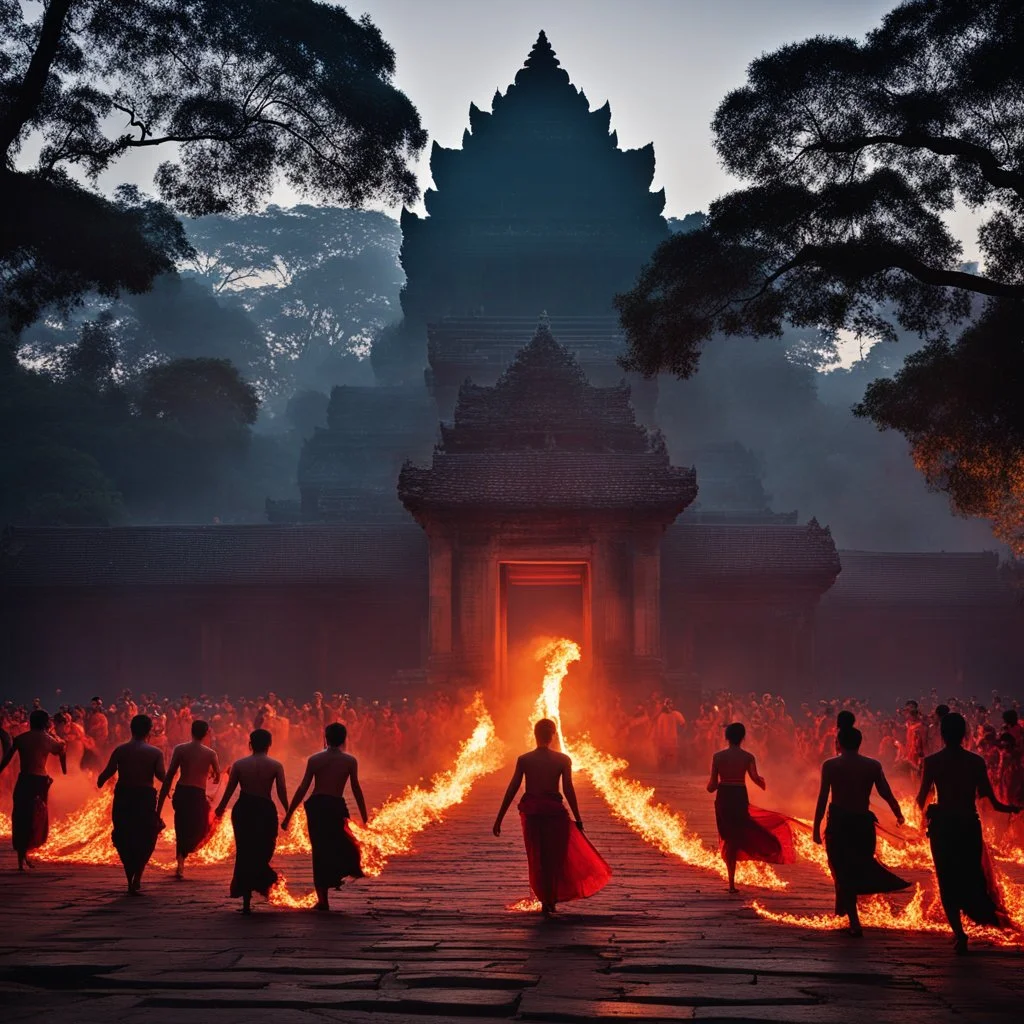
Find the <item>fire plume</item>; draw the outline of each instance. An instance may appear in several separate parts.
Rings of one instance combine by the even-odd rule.
[[[586,736],[568,745],[562,734],[560,719],[560,704],[562,685],[571,664],[580,659],[580,648],[572,640],[562,638],[548,641],[536,653],[537,660],[545,662],[545,674],[540,695],[534,709],[535,718],[548,717],[556,723],[563,750],[571,756],[577,768],[586,773],[609,807],[611,813],[652,846],[688,865],[711,871],[723,879],[727,877],[725,866],[719,854],[706,846],[699,836],[689,830],[684,816],[663,804],[654,802],[655,789],[620,774],[628,768],[628,762],[599,751]],[[777,890],[787,886],[769,866],[751,862],[741,862],[737,869],[737,880],[748,885]]]

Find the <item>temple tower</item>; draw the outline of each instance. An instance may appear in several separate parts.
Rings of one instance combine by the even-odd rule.
[[[427,217],[403,210],[401,259],[408,279],[402,294],[403,323],[385,333],[373,350],[374,368],[383,382],[422,380],[431,327],[428,383],[435,387],[443,417],[449,416],[468,361],[474,381],[491,383],[530,336],[535,317],[544,309],[562,341],[575,352],[578,338],[588,373],[603,365],[614,373],[615,358],[623,348],[612,306],[613,295],[630,287],[657,245],[668,237],[663,191],[651,192],[655,163],[653,145],[626,151],[619,149],[608,103],[592,112],[585,94],[573,86],[542,31],[522,68],[504,94],[496,91],[489,113],[471,105],[461,150],[433,145],[430,162],[434,185],[424,196]]]
[[[436,684],[472,684],[507,693],[510,683],[509,663],[518,640],[528,640],[530,632],[572,633],[581,643],[591,679],[598,684],[653,684],[661,678],[660,595],[661,539],[666,528],[697,494],[695,471],[671,466],[661,435],[637,424],[626,384],[600,388],[589,383],[577,359],[542,325],[493,386],[462,384],[452,425],[445,425],[430,468],[402,467],[398,496],[427,532],[429,547],[429,676]],[[530,602],[516,602],[520,588],[532,588]],[[536,619],[536,609],[548,608],[547,618]],[[521,636],[516,637],[515,617],[521,619]]]

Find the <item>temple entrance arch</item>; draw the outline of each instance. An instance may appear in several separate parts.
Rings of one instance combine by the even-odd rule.
[[[508,655],[509,597],[520,586],[539,586],[542,572],[568,586],[575,573],[582,596],[584,670],[593,684],[623,686],[657,685],[661,681],[660,610],[661,539],[666,528],[696,495],[695,471],[671,466],[661,436],[637,424],[627,385],[593,387],[576,360],[543,323],[492,388],[463,383],[451,425],[443,424],[430,469],[406,464],[399,479],[399,497],[425,529],[429,541],[430,609],[428,676],[434,686],[475,686],[506,696],[509,679]]]

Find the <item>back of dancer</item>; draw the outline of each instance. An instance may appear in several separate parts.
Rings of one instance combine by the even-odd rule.
[[[326,748],[308,758],[305,774],[292,799],[281,825],[282,830],[288,830],[292,816],[312,784],[313,792],[305,804],[308,834],[312,851],[314,884],[318,896],[317,911],[329,911],[329,890],[340,886],[344,878],[362,878],[359,847],[348,828],[349,810],[344,795],[346,784],[350,787],[365,826],[368,817],[365,801],[359,780],[357,759],[343,750],[347,737],[346,727],[340,723],[331,723],[324,730]]]
[[[727,871],[729,892],[736,893],[735,876],[737,861],[743,859],[756,860],[773,863],[792,863],[794,858],[792,836],[786,820],[780,815],[750,807],[746,787],[747,776],[762,789],[766,788],[765,779],[758,773],[754,756],[741,748],[746,732],[744,725],[737,722],[725,727],[725,737],[730,746],[713,754],[708,791],[716,794],[715,805],[716,821]]]
[[[859,729],[845,724],[838,730],[836,741],[841,754],[824,762],[813,826],[813,842],[821,844],[821,824],[831,794],[825,837],[826,850],[836,892],[835,913],[849,918],[848,934],[858,937],[863,934],[858,915],[857,896],[893,892],[907,888],[910,884],[890,872],[875,859],[876,835],[876,818],[869,808],[871,793],[875,788],[891,809],[899,825],[903,824],[903,815],[878,761],[858,754],[863,737]]]
[[[63,774],[67,774],[65,744],[54,738],[47,732],[50,720],[47,711],[37,708],[29,715],[29,730],[15,737],[6,748],[0,761],[0,773],[4,770],[17,753],[19,760],[19,775],[14,787],[12,819],[12,844],[17,854],[19,871],[34,867],[28,856],[29,851],[42,846],[48,838],[48,793],[52,780],[47,773],[47,762],[50,755],[59,757]]]
[[[284,769],[281,763],[268,756],[272,740],[270,732],[264,729],[256,729],[250,735],[249,745],[252,755],[237,760],[231,767],[227,786],[215,813],[221,818],[236,789],[240,789],[240,795],[233,808],[231,818],[235,841],[235,863],[229,895],[243,900],[242,913],[251,914],[251,898],[254,891],[266,896],[277,879],[277,874],[270,865],[276,845],[279,819],[270,794],[275,790],[282,808],[288,807]]]
[[[96,780],[101,789],[112,776],[117,775],[112,812],[112,839],[126,874],[129,895],[140,896],[142,875],[155,847],[158,834],[163,826],[156,813],[157,795],[153,781],[165,779],[163,753],[148,742],[153,722],[147,714],[137,714],[130,721],[131,740],[115,748],[106,766]]]
[[[546,915],[554,913],[557,903],[590,896],[604,887],[611,876],[611,870],[583,834],[583,824],[572,779],[572,763],[568,756],[552,748],[558,729],[550,719],[541,719],[534,726],[536,749],[518,757],[515,770],[493,825],[493,834],[500,837],[502,820],[525,780],[525,792],[519,806],[528,863],[530,884]],[[563,791],[576,827],[571,826],[562,798]]]
[[[960,714],[951,712],[942,718],[940,729],[945,748],[924,759],[923,776],[916,802],[923,810],[933,786],[937,793],[937,802],[927,809],[928,832],[942,905],[954,935],[954,948],[957,953],[967,952],[967,940],[961,916],[964,912],[978,924],[1007,927],[1009,919],[998,892],[983,837],[976,802],[979,797],[987,798],[996,810],[1003,813],[1017,813],[1021,808],[998,801],[993,791],[984,759],[962,747],[966,732],[966,721]]]

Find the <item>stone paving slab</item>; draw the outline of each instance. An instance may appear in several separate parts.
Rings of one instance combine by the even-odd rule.
[[[701,1021],[828,1024],[908,1022],[930,1024],[1020,1024],[1024,1002],[1024,958],[1020,951],[980,946],[974,957],[954,958],[945,935],[872,931],[858,944],[837,933],[780,927],[757,918],[747,904],[753,895],[775,908],[802,914],[826,913],[833,899],[828,878],[806,864],[779,869],[790,884],[788,891],[728,897],[720,880],[659,853],[611,818],[597,796],[579,785],[589,836],[616,871],[612,883],[594,899],[568,905],[553,920],[505,908],[528,893],[525,858],[514,830],[496,840],[489,829],[506,778],[488,778],[445,822],[418,836],[416,856],[394,858],[381,877],[345,887],[330,915],[293,912],[258,904],[252,917],[243,917],[226,897],[230,865],[196,868],[183,886],[161,871],[146,873],[144,901],[123,898],[117,869],[42,865],[30,878],[15,874],[11,850],[0,847],[0,904],[4,909],[5,945],[0,947],[0,1019],[3,1024],[60,1019],[75,1024],[175,1024],[193,1018],[201,1024],[387,1024],[510,1019],[585,1021]],[[660,800],[686,809],[689,823],[713,843],[713,807],[701,780],[655,779]],[[309,891],[312,870],[307,858],[281,858],[277,865],[295,894]]]

